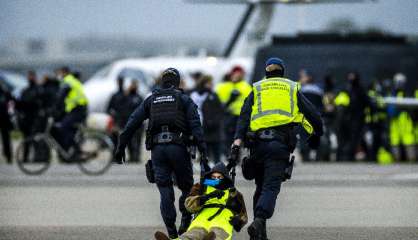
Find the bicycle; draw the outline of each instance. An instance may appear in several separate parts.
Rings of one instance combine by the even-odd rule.
[[[52,136],[51,131],[53,127],[54,121],[52,117],[49,117],[44,132],[38,133],[22,141],[17,148],[16,157],[17,155],[17,164],[20,170],[26,174],[31,175],[39,175],[45,172],[50,167],[52,158],[51,150],[53,149],[57,153],[57,157],[64,162],[69,163],[75,163],[84,174],[91,175],[100,175],[105,173],[110,167],[112,165],[113,151],[114,146],[111,140],[106,134],[96,131],[88,130],[82,125],[78,126],[75,141],[80,151],[76,154],[74,154],[74,148],[70,148],[68,151],[64,149],[56,139]]]

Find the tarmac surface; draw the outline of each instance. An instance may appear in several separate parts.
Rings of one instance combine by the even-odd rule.
[[[98,239],[151,239],[155,230],[163,230],[159,209],[159,196],[156,187],[146,182],[143,165],[114,165],[104,176],[92,177],[84,175],[74,166],[53,165],[43,176],[26,176],[15,167],[2,164],[0,168],[0,239]],[[291,239],[325,239],[418,239],[418,165],[402,165],[381,166],[370,164],[299,164],[295,167],[293,179],[283,184],[277,203],[278,208],[273,217],[268,223],[270,240]],[[245,181],[238,170],[237,187],[245,195],[248,212],[251,216],[252,194],[255,188],[253,182]],[[249,239],[245,229],[233,239]]]

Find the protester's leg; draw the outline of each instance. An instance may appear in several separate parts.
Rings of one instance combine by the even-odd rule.
[[[179,239],[184,240],[201,240],[209,233],[204,228],[200,228],[196,227],[189,230],[180,236]]]

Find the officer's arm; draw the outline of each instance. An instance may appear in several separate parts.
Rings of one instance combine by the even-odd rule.
[[[252,106],[254,102],[254,95],[252,91],[247,97],[244,102],[242,109],[241,107],[241,112],[237,123],[236,130],[235,139],[241,139],[241,140],[245,139],[246,134],[249,128],[251,117],[252,110]]]
[[[191,98],[186,95],[183,95],[183,98],[184,104],[186,111],[186,116],[189,126],[190,127],[192,136],[195,138],[198,144],[199,151],[203,152],[201,153],[206,153],[206,145],[204,140],[204,136],[203,129],[201,124],[199,115],[196,104],[193,102]]]
[[[149,109],[151,101],[151,98],[147,98],[144,102],[142,102],[130,116],[127,123],[119,137],[118,148],[119,149],[124,149],[129,141],[130,141],[133,135],[138,128],[142,126],[143,121],[147,119],[149,116]]]
[[[297,103],[300,111],[309,122],[312,126],[314,130],[314,134],[318,136],[322,136],[323,132],[323,127],[322,120],[320,114],[316,109],[314,105],[299,91],[297,93],[297,97],[298,101]]]

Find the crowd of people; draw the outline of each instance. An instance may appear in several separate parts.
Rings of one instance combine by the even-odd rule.
[[[27,76],[28,83],[18,96],[14,96],[9,92],[5,86],[0,86],[0,119],[3,145],[2,147],[7,163],[11,164],[13,159],[12,143],[11,138],[11,131],[15,128],[19,130],[24,138],[28,138],[37,133],[45,131],[49,117],[54,119],[55,124],[52,133],[55,138],[64,150],[68,151],[74,157],[78,156],[80,149],[78,149],[74,139],[77,129],[77,124],[83,123],[87,116],[87,107],[88,101],[84,93],[79,73],[70,71],[69,67],[63,67],[56,70],[53,75],[44,75],[40,80],[35,71],[28,71]],[[25,141],[24,152],[25,161],[28,156],[29,147]],[[14,115],[10,115],[9,106],[14,105],[13,109]],[[11,121],[14,116],[16,121]]]
[[[324,122],[325,133],[321,140],[321,147],[316,151],[305,148],[303,143],[300,147],[303,159],[307,161],[316,161],[320,160],[327,161],[369,161],[387,164],[396,161],[407,161],[412,162],[416,161],[416,146],[418,142],[417,130],[418,126],[417,111],[415,107],[385,103],[384,97],[394,97],[399,99],[407,97],[412,98],[418,98],[418,90],[407,88],[407,77],[401,73],[394,74],[393,79],[383,79],[375,80],[368,84],[362,81],[359,73],[353,72],[348,73],[342,88],[337,89],[332,75],[326,76],[322,84],[315,81],[311,74],[305,70],[300,70],[299,75],[299,81],[301,85],[301,91],[317,108],[322,114]]]
[[[301,69],[297,80],[304,95],[322,114],[324,122],[324,133],[319,150],[312,150],[306,144],[308,137],[304,131],[298,130],[299,141],[298,148],[304,161],[376,161],[383,163],[406,160],[412,162],[416,160],[416,146],[418,142],[418,115],[416,109],[383,103],[383,97],[389,96],[401,98],[408,97],[418,97],[418,91],[412,92],[408,89],[406,76],[401,73],[397,74],[391,79],[374,80],[370,85],[362,81],[359,74],[354,72],[348,73],[342,88],[337,89],[334,77],[328,74],[322,82],[316,80],[308,70]],[[216,85],[212,76],[199,72],[193,73],[194,87],[190,89],[184,89],[197,106],[201,122],[203,126],[210,159],[216,163],[226,156],[232,143],[238,118],[245,98],[252,90],[243,68],[236,66]],[[13,126],[8,109],[10,102],[14,103],[18,128],[25,138],[45,129],[47,117],[53,115],[56,120],[65,116],[65,103],[59,99],[60,83],[63,73],[58,68],[53,75],[45,75],[39,78],[34,70],[27,73],[28,85],[16,100],[4,87],[0,87],[0,117],[3,155],[10,164],[13,156],[10,137]],[[115,125],[111,136],[116,144],[118,134],[126,124],[130,115],[142,102],[144,97],[138,94],[138,81],[134,80],[125,88],[125,79],[121,77],[117,79],[118,89],[112,96],[105,111],[113,117]],[[140,128],[128,146],[130,162],[135,163],[141,162],[141,141],[145,131]],[[75,72],[71,74],[76,80],[79,74]],[[85,113],[80,113],[80,119],[85,118]]]

